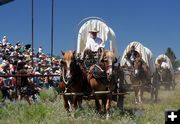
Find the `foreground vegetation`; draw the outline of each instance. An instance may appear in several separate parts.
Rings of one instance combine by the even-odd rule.
[[[121,115],[114,102],[113,103],[111,111],[111,118],[108,120],[105,119],[105,117],[98,115],[94,110],[94,106],[95,106],[93,101],[83,101],[83,109],[78,110],[71,116],[67,116],[67,115],[63,107],[63,101],[61,97],[56,97],[56,93],[51,89],[46,91],[42,91],[40,97],[41,100],[31,106],[30,107],[26,101],[15,102],[13,103],[8,101],[8,100],[3,103],[0,103],[0,124],[11,124],[9,123],[17,124],[37,124],[35,123],[41,124],[45,124],[43,123],[50,124],[93,124],[97,123],[100,124],[138,124],[163,124],[165,119],[164,114],[165,109],[175,109],[180,108],[180,82],[177,81],[177,84],[175,90],[165,91],[163,87],[160,89],[158,102],[156,103],[151,102],[149,99],[150,98],[149,93],[144,93],[144,103],[142,104],[135,105],[133,99],[133,94],[127,95],[125,99],[125,114]]]

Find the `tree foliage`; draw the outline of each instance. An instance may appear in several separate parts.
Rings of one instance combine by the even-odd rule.
[[[179,67],[179,61],[180,60],[176,61],[176,56],[172,49],[168,47],[165,53],[165,55],[167,55],[171,61],[174,69],[178,69],[176,68]]]
[[[177,70],[180,66],[180,60],[176,60],[173,65],[174,69]]]
[[[176,58],[175,54],[171,48],[167,48],[165,55],[167,55],[173,64],[175,62]]]

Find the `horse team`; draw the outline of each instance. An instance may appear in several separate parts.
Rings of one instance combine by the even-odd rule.
[[[85,88],[89,87],[90,96],[92,94],[95,101],[96,109],[99,113],[106,113],[106,117],[108,118],[110,114],[110,108],[113,97],[112,93],[117,91],[118,88],[117,85],[118,80],[121,80],[121,84],[123,88],[124,82],[124,77],[125,73],[123,71],[125,68],[129,70],[129,75],[132,86],[135,93],[135,103],[142,103],[143,97],[143,91],[148,90],[151,94],[151,100],[155,97],[155,101],[157,101],[157,98],[159,86],[158,78],[159,76],[159,71],[157,67],[156,70],[152,75],[148,64],[144,62],[142,58],[136,58],[133,66],[129,67],[122,66],[118,63],[116,58],[114,52],[109,50],[104,50],[99,55],[97,63],[93,64],[87,69],[83,62],[79,60],[75,52],[76,51],[72,51],[62,52],[63,58],[61,62],[62,64],[62,80],[59,86],[65,94],[63,94],[64,104],[65,109],[69,112],[70,105],[75,109],[81,105],[84,94],[78,95],[66,95],[66,93],[84,93]],[[110,91],[105,93],[95,93],[99,91]]]
[[[95,101],[96,109],[99,113],[106,113],[106,117],[108,118],[110,114],[110,108],[112,100],[117,101],[118,107],[123,110],[124,91],[125,92],[128,90],[125,85],[127,81],[126,76],[125,70],[127,70],[131,86],[135,93],[135,103],[143,103],[143,92],[148,90],[151,94],[151,99],[157,101],[159,85],[159,75],[162,70],[157,69],[153,59],[153,55],[151,51],[138,42],[134,42],[130,43],[130,47],[134,46],[134,48],[138,50],[139,56],[134,59],[133,64],[128,65],[128,62],[123,60],[127,55],[127,49],[125,50],[120,63],[117,58],[117,50],[115,44],[116,39],[114,31],[105,23],[105,21],[97,17],[90,17],[82,20],[79,24],[80,28],[78,33],[77,46],[77,53],[73,51],[62,52],[63,58],[61,62],[62,66],[62,80],[59,86],[63,91],[64,106],[68,113],[70,106],[75,106],[72,108],[76,109],[78,106],[81,107],[82,99],[85,97],[93,96]],[[110,48],[108,49],[100,49],[96,52],[89,51],[83,52],[86,44],[90,29],[95,27],[99,29],[96,33],[98,32],[97,36],[101,36],[102,41],[108,41],[111,43],[109,44]],[[80,57],[79,53],[83,53],[84,60],[79,59]],[[113,93],[117,93],[118,95],[114,96]],[[74,95],[65,95],[69,93]],[[122,93],[121,95],[118,94]]]
[[[63,60],[61,62],[63,66],[62,67],[62,81],[60,84],[60,88],[65,92],[63,93],[70,92],[79,93],[84,91],[86,89],[82,89],[89,87],[90,91],[88,91],[92,94],[93,94],[96,106],[96,108],[99,113],[106,112],[108,118],[110,114],[110,110],[112,95],[111,93],[105,94],[95,94],[96,91],[112,91],[113,89],[113,67],[117,60],[113,52],[111,51],[103,51],[100,56],[101,56],[99,60],[99,64],[92,64],[88,70],[85,67],[83,62],[79,62],[76,58],[75,52],[73,51],[67,51],[66,53],[62,52],[63,56]],[[69,105],[72,105],[76,110],[77,106],[81,106],[82,100],[83,95],[78,95],[68,96],[64,94],[63,96],[65,109],[69,112]],[[98,73],[105,76],[98,76],[100,77],[94,76]],[[71,104],[68,104],[68,100],[69,102]],[[101,100],[103,101],[101,103],[100,99]]]

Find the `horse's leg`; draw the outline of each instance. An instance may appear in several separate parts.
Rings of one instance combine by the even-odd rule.
[[[158,98],[158,89],[155,89],[155,102],[157,102]]]
[[[135,99],[135,102],[137,105],[138,101],[138,86],[134,86]]]
[[[138,102],[138,87],[140,86],[137,86],[138,84],[137,80],[133,77],[135,76],[130,75],[130,78],[132,85],[135,95],[134,101],[135,99],[135,104],[139,103]]]
[[[102,104],[104,113],[106,113],[106,107],[107,97],[108,96],[104,95],[102,97]]]
[[[139,95],[139,103],[142,103],[143,95],[143,86],[144,88],[142,81],[140,81],[139,92],[138,97]]]
[[[161,83],[163,81],[162,72],[159,72],[160,79]]]
[[[96,109],[99,113],[100,109],[100,104],[99,99],[95,98]]]
[[[107,96],[106,109],[106,119],[109,119],[110,115],[110,111],[111,103],[111,96],[112,98],[111,94],[108,94]]]
[[[153,78],[152,88],[153,86],[152,90],[153,88],[153,100],[155,95],[155,102],[157,102],[158,94],[158,90],[160,87],[158,77],[157,71],[156,74]]]
[[[138,97],[139,98],[138,101],[139,103],[143,103],[142,102],[143,90],[141,85],[139,88]]]
[[[100,100],[98,96],[94,95],[95,99],[96,109],[100,114],[102,110],[102,107],[100,103]]]
[[[158,93],[159,85],[157,81],[154,88],[154,90],[155,102],[157,102],[158,98]]]
[[[78,96],[78,101],[77,102],[78,108],[82,108],[82,96]]]
[[[138,103],[141,103],[141,88],[139,86],[138,93]]]
[[[99,107],[98,104],[99,106],[98,101],[95,97],[95,103],[97,112],[99,109]]]
[[[68,113],[70,113],[69,108],[68,100],[67,96],[63,95],[64,103],[64,107]]]
[[[150,93],[151,97],[151,101],[153,101],[155,93],[155,86],[154,88],[155,84],[155,77],[154,75],[151,79],[151,84],[150,89],[151,87],[150,91],[151,95]]]
[[[77,109],[78,97],[79,96],[74,96],[73,101],[73,109],[76,110]]]
[[[72,98],[68,98],[69,111],[71,111],[69,112],[73,111],[74,106],[73,108],[72,106],[73,102],[71,99]]]

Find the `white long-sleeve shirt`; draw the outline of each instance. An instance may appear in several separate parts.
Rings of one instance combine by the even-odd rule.
[[[8,41],[7,36],[4,36],[2,40],[2,44],[5,45],[9,42]]]
[[[162,62],[161,67],[161,68],[165,69],[167,69],[165,68],[170,69],[170,67],[167,62]]]
[[[99,48],[102,47],[104,48],[105,47],[105,43],[103,42],[101,38],[97,37],[96,38],[96,39],[91,38],[93,37],[88,37],[87,40],[86,44],[85,49],[89,49],[93,51],[98,51]]]
[[[39,53],[42,53],[43,51],[42,47],[39,47],[38,50]]]

